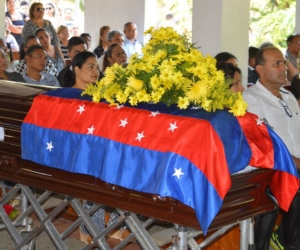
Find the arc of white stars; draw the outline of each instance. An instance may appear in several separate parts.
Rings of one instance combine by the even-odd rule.
[[[174,168],[174,172],[175,171],[173,175],[174,176],[176,176],[179,180],[182,174],[183,175],[185,174],[182,172],[182,168],[178,169]]]
[[[167,129],[170,130],[173,132],[174,132],[174,130],[178,128],[176,125],[176,121],[172,124],[173,123],[170,123],[170,127]]]
[[[50,153],[51,151],[54,147],[52,144],[52,141],[48,142],[50,143],[46,142],[47,146],[46,150],[49,150]]]
[[[88,129],[88,133],[86,134],[93,134],[93,133],[95,129],[93,125],[89,128],[86,129]]]
[[[150,116],[157,117],[155,116],[161,113],[158,111],[153,112],[153,110],[149,116],[152,117]]]
[[[85,111],[85,105],[79,105],[79,107],[77,111],[75,112],[79,112],[81,114],[83,114],[81,113]]]
[[[137,133],[137,137],[134,139],[137,140],[140,142],[142,138],[143,140],[144,136],[145,138],[144,131],[140,133]]]
[[[123,119],[125,120],[120,120],[120,122],[121,122],[119,126],[124,127],[129,123],[127,120],[127,118]]]
[[[258,126],[262,126],[264,121],[260,118],[257,118],[256,121]]]

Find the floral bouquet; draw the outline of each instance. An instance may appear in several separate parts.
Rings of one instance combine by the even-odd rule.
[[[212,112],[226,108],[236,116],[241,116],[245,114],[247,106],[242,97],[241,93],[233,93],[229,88],[230,82],[226,81],[223,72],[216,69],[216,60],[210,56],[203,56],[199,50],[193,44],[189,42],[188,37],[179,34],[171,27],[155,29],[152,27],[144,33],[150,36],[150,40],[142,49],[143,55],[141,58],[135,53],[129,60],[127,67],[115,64],[111,67],[107,68],[105,72],[105,77],[95,84],[90,84],[83,93],[92,96],[94,102],[98,102],[103,98],[113,105],[117,105],[128,103],[133,106],[141,102],[150,102],[155,103],[162,102],[168,105],[175,104],[181,109],[185,109],[192,105],[201,107],[207,111]]]

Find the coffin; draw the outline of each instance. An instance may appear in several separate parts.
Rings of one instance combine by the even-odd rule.
[[[110,206],[115,207],[143,215],[156,218],[160,220],[171,222],[197,229],[201,229],[194,210],[190,207],[172,198],[166,197],[161,197],[156,194],[151,194],[128,189],[102,181],[96,177],[80,174],[72,173],[62,170],[41,165],[21,158],[21,152],[20,129],[22,122],[30,108],[34,97],[51,89],[50,88],[2,81],[0,84],[0,127],[4,127],[5,135],[4,141],[0,141],[0,178],[6,180],[75,197],[85,199]],[[275,206],[273,201],[266,196],[265,191],[273,176],[275,171],[271,169],[260,169],[247,173],[236,174],[231,176],[232,184],[224,199],[223,205],[211,224],[209,230],[216,229],[228,224],[270,211],[274,210]]]

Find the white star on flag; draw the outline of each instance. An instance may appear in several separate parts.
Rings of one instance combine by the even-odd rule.
[[[157,115],[161,113],[158,111],[154,111],[156,112],[150,112],[152,113],[148,116],[152,117],[151,116],[155,117]]]
[[[89,128],[88,129],[88,133],[86,134],[93,134],[93,133],[95,129],[93,125]]]
[[[263,120],[260,118],[258,118],[256,119],[257,125],[262,126],[263,124]]]
[[[127,118],[123,119],[125,120],[120,120],[121,124],[119,126],[125,127],[128,123]]]
[[[135,140],[141,141],[141,139],[145,137],[144,135],[144,131],[141,133],[137,133],[137,138],[136,136]]]
[[[179,180],[180,178],[180,176],[185,174],[181,171],[182,169],[183,168],[178,169],[174,168],[175,172],[173,175],[174,176],[176,176]]]
[[[176,126],[176,122],[172,123],[174,124],[170,123],[170,128],[167,130],[171,130],[173,132],[175,132],[173,131],[179,127]]]
[[[80,112],[78,113],[83,114],[81,113],[85,111],[85,107],[84,109],[85,105],[79,105],[79,107],[77,111],[75,112]]]
[[[115,109],[122,109],[120,108],[124,107],[123,103],[122,105],[119,105],[114,108]]]
[[[53,144],[52,146],[52,141],[49,142],[51,143],[46,142],[47,146],[46,150],[49,150],[51,153],[52,148],[54,148]]]
[[[197,110],[202,108],[199,106],[192,106],[191,109]]]

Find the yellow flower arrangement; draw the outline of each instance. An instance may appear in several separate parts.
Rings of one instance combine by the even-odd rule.
[[[170,27],[157,29],[151,28],[144,33],[151,36],[150,40],[142,49],[143,56],[141,58],[135,53],[129,60],[127,67],[115,64],[105,70],[105,77],[95,84],[90,84],[83,93],[92,96],[94,102],[98,102],[103,98],[113,105],[117,105],[128,103],[134,106],[141,102],[150,102],[155,103],[162,102],[168,105],[175,104],[181,109],[186,109],[189,105],[200,106],[207,111],[210,112],[227,108],[236,116],[241,116],[245,114],[247,106],[240,93],[236,94],[229,89],[230,82],[224,80],[224,72],[216,70],[216,60],[210,56],[203,56],[199,50],[193,44],[189,42],[188,38],[179,34]]]

